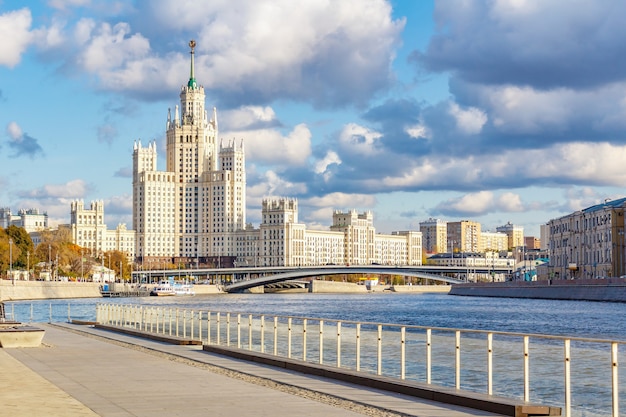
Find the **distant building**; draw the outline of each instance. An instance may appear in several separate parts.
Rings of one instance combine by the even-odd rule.
[[[481,232],[481,239],[480,252],[498,252],[507,251],[508,247],[508,237],[505,233],[499,232]]]
[[[512,223],[508,222],[505,225],[497,227],[496,230],[498,232],[505,233],[508,238],[508,249],[512,249],[516,247],[524,246],[524,230],[522,226],[513,225]]]
[[[595,205],[559,218],[550,220],[547,224],[549,228],[549,260],[548,269],[549,277],[553,279],[582,279],[620,277],[626,274],[625,262],[626,262],[624,227],[624,218],[626,207],[626,198],[622,198]]]
[[[424,251],[429,254],[440,253],[448,252],[447,233],[447,222],[440,219],[429,218],[428,220],[419,223],[423,246]]]
[[[454,222],[448,222],[447,227],[447,240],[452,252],[457,251],[471,253],[476,253],[481,251],[481,224],[478,222],[466,220]]]
[[[540,239],[537,238],[533,236],[528,236],[524,237],[524,246],[528,249],[533,250],[537,250],[541,249]]]
[[[125,224],[119,224],[115,230],[108,230],[104,220],[104,205],[103,201],[92,201],[90,208],[86,209],[82,200],[76,200],[71,203],[70,224],[69,226],[72,240],[75,244],[90,251],[93,256],[100,256],[105,252],[114,251],[119,251],[125,253],[128,258],[133,260],[135,255],[135,231],[127,229]]]
[[[39,232],[48,229],[48,217],[47,213],[40,213],[38,209],[20,209],[17,215],[12,214],[10,208],[0,208],[0,227],[5,229],[12,225],[23,228],[25,229],[27,233]]]
[[[298,207],[297,200],[289,198],[266,198],[262,204],[262,222],[258,230],[251,227],[236,232],[237,252],[237,266],[306,266],[329,265],[366,265],[373,264],[396,265],[420,265],[422,254],[422,234],[417,231],[397,231],[390,235],[377,234],[373,222],[373,213],[368,211],[362,213],[352,210],[347,212],[337,211],[333,212],[333,224],[329,230],[307,230],[305,224],[298,222]]]

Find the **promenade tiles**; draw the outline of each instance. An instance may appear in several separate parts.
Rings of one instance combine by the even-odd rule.
[[[0,366],[7,365],[11,373],[0,376],[2,384],[0,416],[88,416],[95,415],[116,417],[120,416],[256,416],[299,416],[324,417],[361,415],[349,410],[230,377],[186,364],[67,331],[57,326],[41,325],[47,330],[43,342],[50,347],[0,350]],[[264,378],[291,386],[302,387],[360,403],[414,416],[432,417],[495,416],[491,413],[437,403],[365,388],[314,376],[301,374],[204,352],[197,346],[177,346],[87,327],[79,327],[65,324],[63,326],[177,356]],[[63,411],[55,415],[55,410]]]

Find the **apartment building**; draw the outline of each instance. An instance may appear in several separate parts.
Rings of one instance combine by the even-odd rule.
[[[428,220],[419,223],[424,250],[427,254],[431,254],[447,252],[449,249],[447,239],[447,222],[440,219],[429,218]]]
[[[524,230],[522,226],[518,226],[511,223],[512,222],[508,222],[505,225],[497,227],[496,230],[498,232],[505,233],[508,238],[508,249],[512,249],[518,247],[524,246]]]
[[[447,227],[447,240],[451,252],[459,251],[462,252],[474,252],[476,253],[481,251],[481,224],[478,222],[467,220],[461,220],[463,221],[452,222],[448,222]]]
[[[549,252],[548,278],[557,279],[582,279],[620,277],[626,274],[625,262],[624,221],[624,214],[626,206],[626,198],[622,198],[595,205],[548,222]]]
[[[84,200],[76,200],[71,203],[69,228],[73,243],[81,247],[90,250],[92,255],[97,256],[101,255],[102,253],[115,250],[125,253],[128,258],[132,260],[135,256],[135,231],[127,229],[126,224],[120,223],[115,230],[108,230],[104,220],[105,216],[103,201],[92,201],[89,208],[85,208]]]
[[[190,76],[187,84],[181,87],[180,106],[175,106],[174,114],[168,109],[166,125],[166,171],[157,171],[157,150],[154,142],[144,147],[139,140],[134,143],[133,158],[133,223],[136,230],[136,254],[138,261],[142,262],[169,257],[191,260],[207,257],[218,258],[235,254],[241,242],[237,240],[236,231],[245,229],[245,191],[246,183],[244,146],[242,141],[231,140],[227,142],[218,139],[217,110],[213,108],[210,119],[205,108],[205,88],[197,83],[194,70],[195,41],[190,41]]]

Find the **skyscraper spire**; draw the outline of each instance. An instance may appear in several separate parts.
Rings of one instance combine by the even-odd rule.
[[[191,55],[191,63],[190,74],[190,78],[188,82],[188,87],[193,89],[197,89],[197,84],[195,79],[194,68],[194,59],[196,43],[193,39],[189,41],[189,46],[191,49],[190,53]]]

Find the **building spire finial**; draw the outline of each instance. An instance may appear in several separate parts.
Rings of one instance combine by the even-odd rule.
[[[193,39],[189,41],[189,46],[191,49],[190,53],[191,55],[190,80],[189,78],[188,87],[194,89],[198,88],[197,87],[197,84],[195,79],[194,66],[194,59],[196,43]]]

